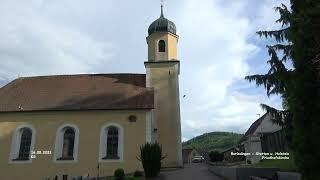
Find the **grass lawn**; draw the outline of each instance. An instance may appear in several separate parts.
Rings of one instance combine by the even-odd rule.
[[[258,167],[274,167],[278,168],[282,171],[297,171],[297,168],[294,163],[294,159],[292,154],[291,152],[288,160],[282,159],[284,160],[274,160],[276,159],[268,160],[266,159],[261,162],[258,163],[253,166]]]

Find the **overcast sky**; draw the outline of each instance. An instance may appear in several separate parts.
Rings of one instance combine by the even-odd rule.
[[[267,69],[266,61],[268,58],[265,46],[268,41],[261,39],[254,33],[258,30],[268,30],[280,28],[274,22],[278,17],[273,8],[283,3],[287,5],[289,0],[168,0],[164,2],[164,16],[176,24],[179,37],[178,58],[181,62],[180,89],[182,132],[182,139],[186,140],[206,132],[217,131],[228,131],[244,133],[253,121],[263,114],[259,104],[266,103],[281,108],[281,101],[275,96],[267,97],[263,88],[258,88],[253,84],[244,80],[244,76],[256,73],[264,73]],[[125,1],[125,0],[34,0],[23,1],[18,0],[0,0],[0,87],[20,76],[86,73],[145,73],[144,63],[147,59],[147,48],[146,39],[148,26],[160,16],[160,2],[156,0]]]

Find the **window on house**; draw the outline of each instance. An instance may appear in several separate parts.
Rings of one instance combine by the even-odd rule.
[[[32,126],[27,125],[25,126],[24,126],[17,128],[13,135],[9,160],[9,162],[14,163],[12,162],[18,161],[31,162],[31,156],[30,158],[31,151],[33,148],[35,132]]]
[[[79,137],[79,130],[77,126],[72,124],[65,124],[61,126],[60,126],[57,131],[55,148],[54,155],[54,161],[57,162],[62,162],[60,163],[72,161],[73,162],[77,162],[78,153]]]
[[[164,40],[160,40],[158,43],[158,52],[165,52],[166,46],[165,41]]]
[[[63,142],[63,146],[62,155],[61,159],[68,160],[73,160],[74,145],[75,135],[75,131],[71,128],[67,128],[64,133]]]
[[[119,143],[119,135],[118,128],[114,126],[111,126],[107,128],[107,141],[106,156],[102,159],[119,159],[118,151]]]
[[[30,151],[32,136],[32,130],[28,128],[22,128],[21,131],[22,131],[20,145],[18,158],[14,160],[29,160]]]
[[[99,161],[101,162],[116,161],[123,161],[123,128],[119,125],[115,123],[109,123],[101,128],[100,140],[99,155]]]

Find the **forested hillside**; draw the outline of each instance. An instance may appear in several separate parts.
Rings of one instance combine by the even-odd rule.
[[[193,138],[185,142],[183,142],[183,148],[193,148],[200,149],[206,151],[211,151],[215,150],[222,151],[238,144],[239,141],[243,134],[240,134],[228,132],[213,132],[209,133],[206,133],[202,135]]]

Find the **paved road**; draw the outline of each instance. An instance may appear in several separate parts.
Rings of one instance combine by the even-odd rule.
[[[196,164],[191,164],[185,165],[183,169],[169,170],[163,171],[161,172],[159,177],[155,180],[221,180],[220,178],[214,175],[210,172],[209,173],[207,165],[199,163],[194,163]]]

